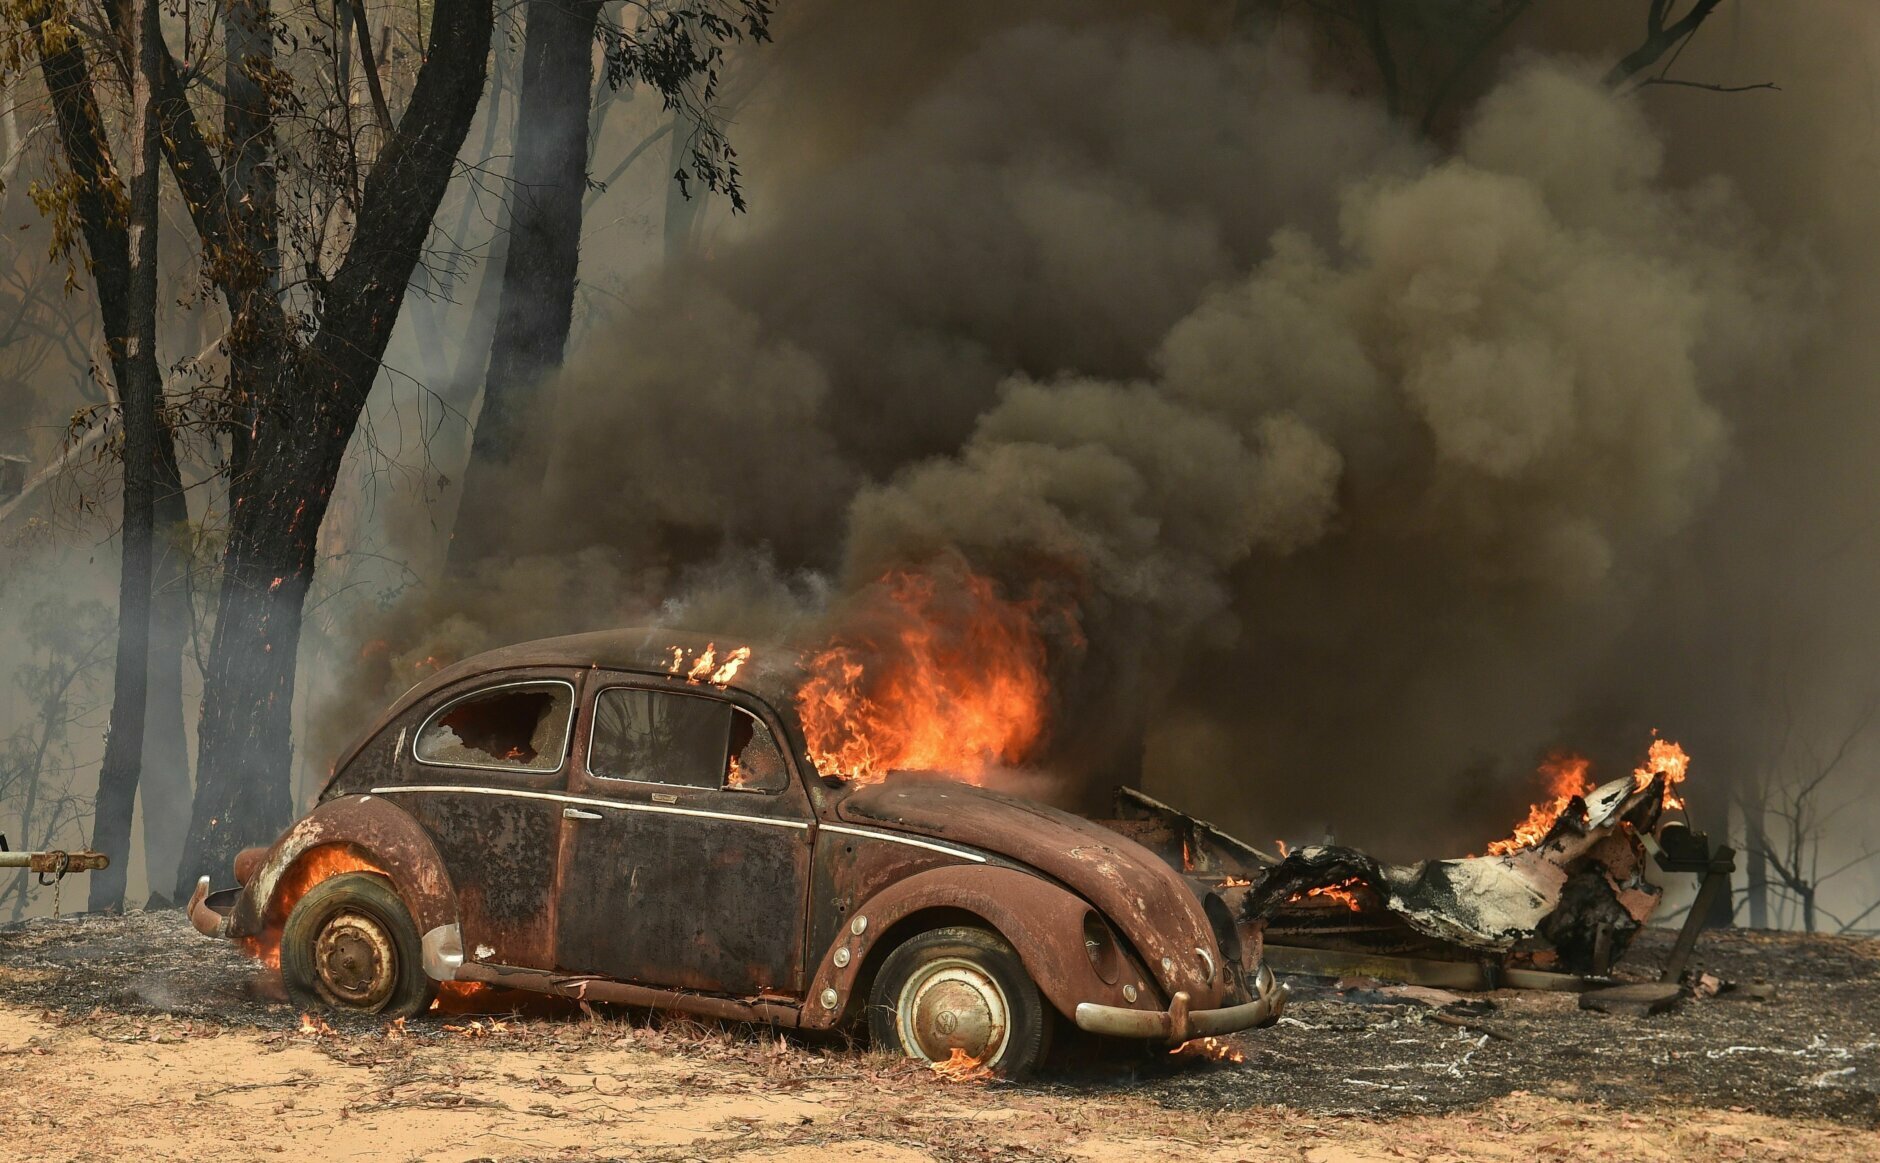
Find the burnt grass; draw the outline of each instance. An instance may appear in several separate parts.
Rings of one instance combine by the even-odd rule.
[[[1279,1105],[1314,1113],[1380,1117],[1468,1108],[1509,1093],[1524,1092],[1626,1110],[1695,1105],[1880,1127],[1880,940],[1730,930],[1705,933],[1693,962],[1729,983],[1772,982],[1774,998],[1754,1001],[1741,989],[1706,998],[1688,997],[1668,1012],[1644,1018],[1581,1011],[1574,995],[1502,991],[1446,1005],[1442,997],[1412,998],[1375,984],[1290,978],[1296,998],[1279,1025],[1225,1040],[1246,1059],[1237,1064],[1155,1053],[1096,1054],[1086,1043],[1063,1046],[1054,1070],[1023,1088],[1068,1097],[1127,1091],[1179,1110],[1206,1112]],[[278,981],[231,944],[202,938],[174,911],[34,920],[0,927],[0,1002],[51,1012],[61,1021],[81,1023],[89,1016],[157,1016],[274,1033],[298,1028],[300,1013],[283,999]],[[1621,978],[1651,981],[1671,942],[1669,932],[1642,933],[1618,971]],[[327,1016],[339,1039],[377,1037],[382,1021]],[[454,1037],[445,1028],[463,1017],[433,1015],[408,1024],[413,1039]],[[516,998],[537,1022],[585,1021],[581,1012]],[[730,1029],[725,1038],[756,1040],[763,1031]]]

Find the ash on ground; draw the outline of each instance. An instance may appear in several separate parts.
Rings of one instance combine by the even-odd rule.
[[[1669,1012],[1641,1018],[1585,1012],[1572,994],[1497,991],[1453,1003],[1438,993],[1292,978],[1295,1000],[1278,1026],[1226,1040],[1244,1062],[1212,1062],[1163,1054],[1092,1057],[1025,1086],[1078,1093],[1127,1088],[1173,1107],[1203,1111],[1281,1105],[1314,1112],[1384,1115],[1453,1110],[1519,1091],[1623,1109],[1696,1105],[1880,1127],[1880,940],[1726,930],[1704,934],[1693,967],[1730,983],[1772,982],[1774,998],[1756,1001],[1749,989],[1684,1000]],[[0,927],[0,1002],[62,1012],[68,1021],[88,1013],[158,1014],[270,1031],[295,1029],[299,1012],[283,1000],[278,980],[231,944],[200,938],[177,911],[34,920]],[[1670,946],[1671,934],[1656,929],[1640,934],[1618,976],[1650,981]],[[383,1022],[328,1017],[339,1034],[376,1035]],[[412,1036],[440,1035],[448,1018],[435,1016],[410,1023]],[[531,1005],[540,1021],[586,1021],[572,1008],[559,1016]]]

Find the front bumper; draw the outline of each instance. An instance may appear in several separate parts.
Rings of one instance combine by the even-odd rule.
[[[194,927],[206,937],[228,937],[229,916],[242,889],[236,888],[210,893],[210,877],[202,876],[186,907],[186,912]]]
[[[1263,963],[1254,976],[1255,999],[1241,1005],[1210,1010],[1190,1011],[1187,991],[1176,992],[1167,1011],[1143,1011],[1084,1002],[1075,1009],[1075,1024],[1084,1031],[1105,1036],[1150,1040],[1175,1045],[1200,1037],[1217,1036],[1271,1024],[1281,1016],[1290,994]]]

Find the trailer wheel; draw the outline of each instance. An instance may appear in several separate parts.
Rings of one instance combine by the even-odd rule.
[[[964,1060],[1008,1077],[1022,1077],[1033,1071],[1048,1053],[1052,1015],[1016,953],[1000,936],[984,929],[960,926],[935,929],[915,936],[893,950],[882,963],[871,990],[867,1012],[871,1038],[877,1047],[895,1050],[912,1058],[938,1064]]]
[[[427,1009],[437,989],[422,967],[420,935],[402,901],[385,878],[364,872],[333,876],[310,889],[293,908],[284,926],[280,943],[282,977],[289,996],[297,1005],[382,1015],[393,1018],[412,1016]]]

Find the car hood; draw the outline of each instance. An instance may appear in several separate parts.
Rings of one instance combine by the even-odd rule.
[[[856,788],[837,803],[837,815],[846,822],[876,826],[970,846],[1033,867],[1075,891],[1105,915],[1140,955],[1166,994],[1185,989],[1196,1007],[1218,1005],[1223,989],[1222,956],[1202,904],[1177,873],[1142,845],[1093,822],[1045,805],[943,778],[901,775],[883,783]]]

